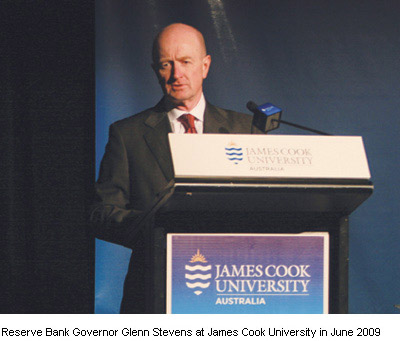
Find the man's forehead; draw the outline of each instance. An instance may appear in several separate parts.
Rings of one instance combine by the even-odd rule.
[[[191,42],[179,41],[171,42],[165,41],[160,44],[159,45],[158,52],[159,50],[159,55],[171,54],[186,55],[184,54],[191,56],[195,54],[199,54],[201,51],[201,45],[197,44],[192,41]]]
[[[161,59],[161,56],[165,54],[180,53],[191,55],[196,54],[194,53],[206,54],[205,44],[201,33],[196,29],[190,26],[182,24],[174,24],[167,27],[157,36],[153,49],[153,57],[157,57],[157,59]]]
[[[159,61],[174,60],[172,59],[179,60],[185,60],[202,58],[203,56],[201,48],[199,44],[188,44],[184,43],[174,44],[168,44],[167,43],[159,45],[157,60]]]

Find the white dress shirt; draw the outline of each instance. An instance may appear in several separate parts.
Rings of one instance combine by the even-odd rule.
[[[186,111],[178,110],[180,109],[175,108],[168,112],[168,117],[171,125],[172,133],[183,134],[185,133],[185,129],[182,123],[177,120],[183,114],[189,113],[195,117],[195,127],[198,134],[202,134],[203,132],[204,119],[204,115],[206,103],[203,93],[198,103],[190,112]]]

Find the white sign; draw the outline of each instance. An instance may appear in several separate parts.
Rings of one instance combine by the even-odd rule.
[[[362,139],[358,136],[328,136],[256,135],[210,134],[169,134],[170,143],[175,174],[175,179],[202,178],[206,179],[265,178],[354,179],[370,180],[370,173]]]

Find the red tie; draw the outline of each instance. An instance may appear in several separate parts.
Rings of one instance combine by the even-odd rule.
[[[185,129],[185,134],[197,134],[197,133],[194,122],[195,122],[195,118],[193,115],[189,114],[182,114],[178,119],[179,122],[181,122]]]

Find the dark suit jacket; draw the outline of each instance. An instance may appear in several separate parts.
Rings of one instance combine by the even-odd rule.
[[[170,123],[162,100],[157,106],[130,117],[114,123],[110,126],[109,139],[101,165],[99,177],[96,187],[97,199],[91,214],[91,220],[94,224],[96,236],[101,239],[129,247],[133,249],[131,262],[125,284],[123,302],[121,308],[121,312],[145,312],[142,292],[145,280],[139,280],[145,272],[146,261],[144,249],[145,238],[136,231],[145,212],[149,210],[173,177],[173,170],[169,147],[168,134],[171,130]],[[247,134],[252,133],[252,116],[219,108],[207,103],[204,118],[204,133],[228,133]]]

